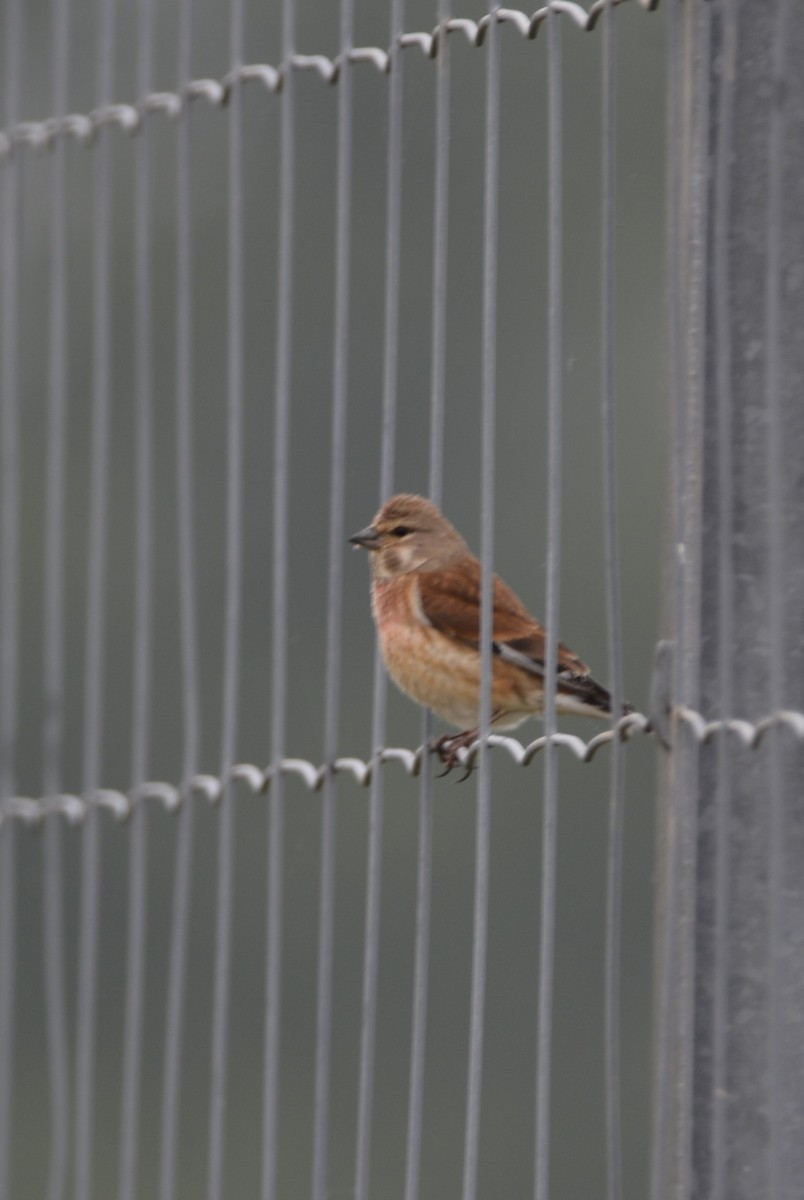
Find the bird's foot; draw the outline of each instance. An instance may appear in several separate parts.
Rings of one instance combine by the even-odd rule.
[[[476,741],[478,734],[477,728],[453,735],[444,735],[436,740],[432,745],[431,750],[438,755],[445,767],[438,777],[443,777],[450,773],[456,765],[461,765],[459,751],[468,748]],[[462,764],[466,767],[465,773],[457,782],[462,782],[471,775],[474,768],[473,764]]]

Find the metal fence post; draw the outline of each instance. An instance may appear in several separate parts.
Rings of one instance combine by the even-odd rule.
[[[674,639],[672,748],[665,777],[661,846],[662,880],[653,1200],[669,1197],[721,1200],[785,1200],[801,1194],[804,1171],[804,687],[804,76],[804,8],[794,0],[677,3],[670,3],[668,223],[671,406],[675,439],[672,577]],[[708,730],[684,706],[717,724]]]

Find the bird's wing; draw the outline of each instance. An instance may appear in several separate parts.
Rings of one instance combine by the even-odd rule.
[[[417,578],[420,604],[423,617],[433,627],[446,636],[480,649],[481,565],[474,556],[467,556],[452,565],[436,570],[419,572]],[[530,614],[515,594],[502,580],[494,576],[492,631],[494,653],[534,675],[544,676],[545,632]],[[585,679],[589,676],[588,667],[570,650],[559,642],[557,669],[562,684]]]

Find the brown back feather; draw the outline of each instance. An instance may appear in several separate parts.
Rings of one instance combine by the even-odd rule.
[[[422,614],[435,629],[447,636],[479,648],[480,641],[481,565],[475,557],[468,554],[456,564],[436,570],[419,572],[417,576]],[[495,574],[493,599],[492,637],[495,642],[507,645],[544,666],[546,633],[530,614],[515,593]],[[559,642],[557,670],[575,676],[588,676],[588,667],[570,650]]]

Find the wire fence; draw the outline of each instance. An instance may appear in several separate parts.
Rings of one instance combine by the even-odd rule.
[[[771,1106],[769,1176],[750,1162],[759,1190],[738,1190],[728,1154],[744,1114],[731,1081],[729,839],[736,787],[730,745],[759,758],[804,744],[804,703],[781,684],[738,698],[728,663],[737,628],[733,596],[740,409],[730,391],[728,216],[744,181],[728,174],[739,117],[738,20],[727,4],[639,3],[554,1],[531,15],[501,6],[468,18],[439,0],[435,29],[414,32],[413,0],[392,0],[384,13],[286,0],[267,14],[244,3],[116,6],[53,0],[46,34],[19,0],[5,0],[4,124],[0,136],[2,275],[0,473],[0,1197],[285,1196],[569,1195],[793,1196],[795,1086],[761,1094]],[[475,773],[462,791],[433,778],[433,721],[389,693],[379,649],[372,654],[365,579],[345,555],[347,535],[396,489],[423,491],[476,532],[483,572],[481,730],[460,761]],[[529,742],[491,733],[491,581],[495,566],[524,592],[543,580],[546,647],[544,732]],[[619,713],[625,696],[647,698],[591,737],[557,727],[555,679],[559,632],[599,665]],[[771,1052],[778,1084],[797,976],[786,951],[780,814],[793,760],[774,785],[769,931],[775,965]],[[769,521],[773,679],[784,679],[782,583],[799,496],[783,482]],[[783,362],[779,309],[781,167],[771,172],[767,261],[769,362]],[[655,1031],[651,1066],[651,908],[656,752],[666,781],[659,811]],[[782,0],[759,21],[774,37],[773,80],[791,79],[783,48],[800,24]],[[769,367],[775,433],[762,480],[786,481],[779,394]],[[713,968],[700,942],[710,878],[718,893]],[[708,612],[706,533],[714,520],[719,602]],[[712,637],[718,638],[717,703],[702,684]],[[668,459],[658,429],[665,390],[674,423]],[[660,218],[662,143],[659,119],[667,122],[667,206]],[[663,521],[673,567],[662,586],[659,548]],[[299,53],[311,30],[335,50]],[[714,988],[715,1050],[702,1036]],[[655,478],[671,469],[667,518]],[[713,859],[700,829],[721,821]],[[717,436],[700,433],[711,393]],[[788,142],[770,117],[778,162]],[[121,74],[139,100],[119,102]],[[95,64],[79,34],[90,20]],[[713,178],[705,155],[719,137]]]

